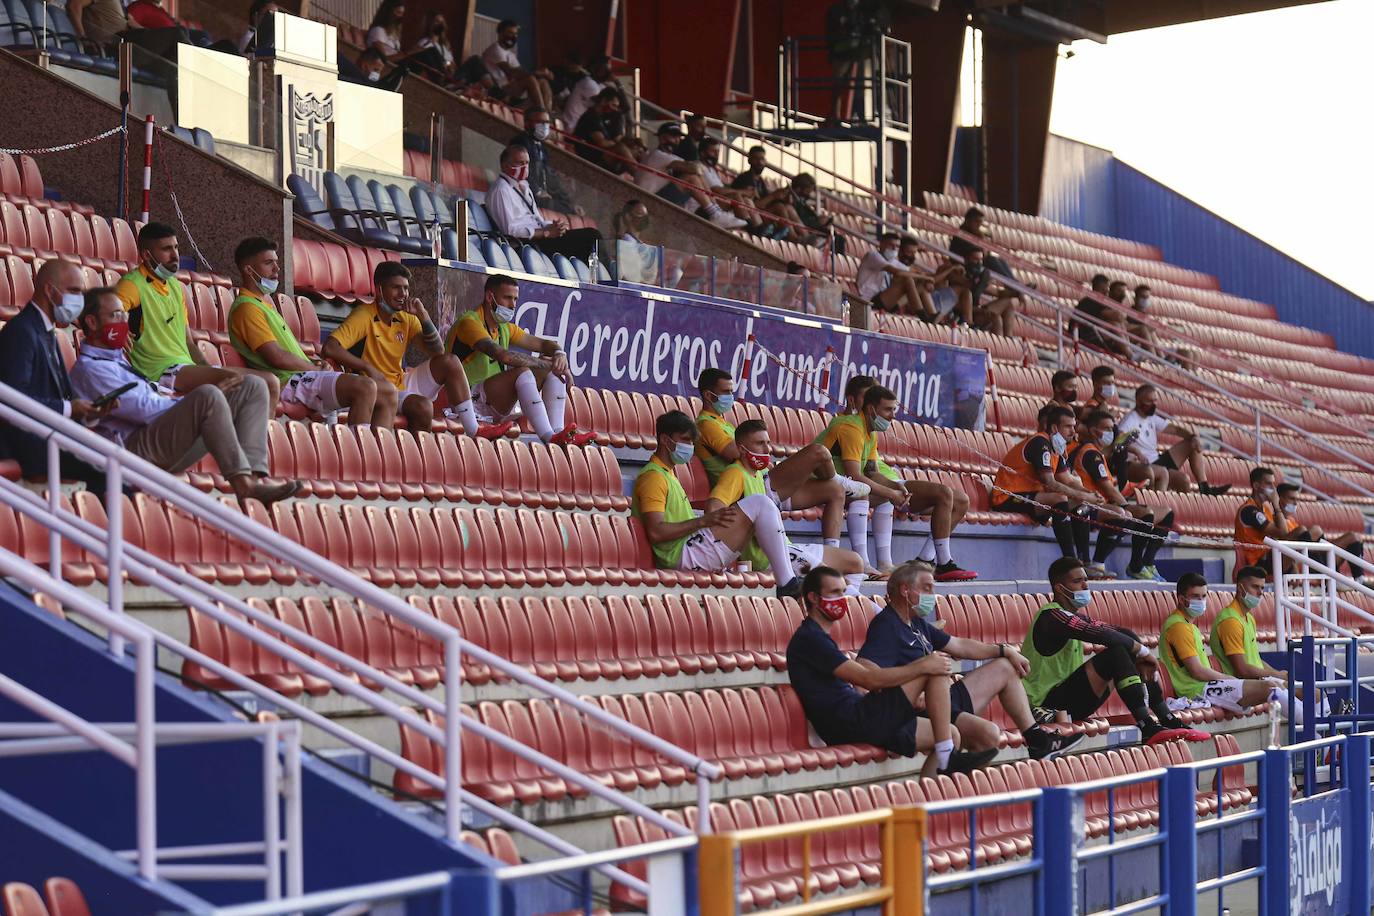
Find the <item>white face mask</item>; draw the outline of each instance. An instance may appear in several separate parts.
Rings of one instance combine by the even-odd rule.
[[[371,82],[379,82],[381,75],[381,71],[372,71],[367,74],[367,79]]]
[[[62,293],[58,302],[54,303],[52,316],[54,324],[63,326],[73,324],[84,309],[84,297],[82,293]]]
[[[532,135],[538,140],[543,141],[550,135],[550,125],[546,123],[541,123],[533,126],[532,131]]]
[[[1107,429],[1102,432],[1099,438],[1100,443],[1104,446],[1110,445],[1114,439],[1114,433],[1112,429]]]
[[[1102,396],[1105,398],[1110,398],[1115,397],[1117,393],[1116,386],[1113,384],[1107,384],[1102,386]]]
[[[883,258],[890,260],[896,257],[899,249],[895,247],[885,247],[880,249],[880,253]]]
[[[1298,503],[1284,503],[1281,508],[1285,515],[1291,515],[1295,513],[1298,507]]]

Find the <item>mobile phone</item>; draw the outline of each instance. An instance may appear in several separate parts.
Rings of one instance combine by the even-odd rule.
[[[138,382],[129,382],[119,388],[109,392],[92,402],[92,407],[96,409],[102,408],[122,395],[137,387]]]

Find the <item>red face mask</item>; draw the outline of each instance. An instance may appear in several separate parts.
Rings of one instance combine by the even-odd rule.
[[[509,166],[504,173],[516,181],[522,181],[527,180],[529,173],[529,164]]]
[[[751,469],[758,471],[767,469],[771,466],[772,456],[767,454],[758,454],[741,448],[739,449],[743,463]]]
[[[844,617],[848,609],[847,599],[844,597],[820,597],[820,609],[823,614],[831,620],[836,621]]]
[[[110,349],[122,349],[126,346],[129,336],[129,326],[127,322],[119,322],[103,326],[96,335],[96,339],[100,346]]]

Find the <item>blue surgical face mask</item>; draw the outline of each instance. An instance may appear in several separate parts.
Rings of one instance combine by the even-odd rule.
[[[1070,598],[1070,603],[1076,608],[1083,608],[1089,605],[1092,595],[1091,590],[1085,589],[1084,590],[1072,592]]]
[[[496,319],[502,323],[512,323],[515,319],[516,313],[514,308],[502,306],[496,306],[494,312]]]
[[[1109,429],[1102,432],[1100,436],[1100,443],[1104,446],[1110,446],[1114,439],[1114,434],[1113,430]]]
[[[890,420],[882,416],[875,414],[870,421],[871,429],[876,432],[883,432],[890,428],[891,424]]]
[[[691,442],[683,442],[679,441],[674,444],[672,459],[675,464],[685,464],[691,460],[695,454],[695,445]]]
[[[545,123],[541,123],[533,126],[532,131],[532,135],[538,140],[543,141],[550,135],[550,125]]]
[[[176,271],[168,268],[160,262],[155,262],[152,269],[155,276],[165,282],[175,277]]]
[[[1109,398],[1116,396],[1116,386],[1110,383],[1102,386],[1102,397]]]
[[[277,279],[269,279],[260,277],[258,281],[258,287],[264,295],[270,296],[276,293],[279,287],[280,281]]]
[[[63,293],[53,308],[53,322],[58,325],[69,325],[75,322],[80,315],[84,308],[84,296],[80,293]]]
[[[716,412],[723,415],[728,412],[733,408],[735,401],[735,393],[716,394],[714,405]]]
[[[918,614],[922,617],[930,617],[935,613],[937,602],[936,596],[932,593],[928,593],[920,595],[915,607]]]
[[[1190,617],[1195,618],[1201,617],[1206,611],[1206,607],[1207,603],[1205,598],[1200,599],[1193,599],[1189,600],[1186,610],[1186,612]]]
[[[1248,610],[1252,610],[1261,603],[1262,596],[1248,595],[1249,594],[1241,596],[1241,604]]]
[[[1055,432],[1051,437],[1051,443],[1052,447],[1056,453],[1062,454],[1065,450],[1067,446],[1067,441],[1062,434]]]

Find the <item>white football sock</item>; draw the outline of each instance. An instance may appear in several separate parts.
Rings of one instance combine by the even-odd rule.
[[[934,754],[936,758],[937,766],[938,770],[945,770],[948,766],[950,758],[954,749],[954,744],[951,738],[935,743],[934,748]]]
[[[795,577],[783,524],[777,505],[767,495],[755,494],[741,498],[736,505],[753,523],[753,538],[768,559],[778,585],[785,584]]]
[[[545,406],[550,425],[555,433],[562,431],[566,427],[565,416],[567,393],[566,384],[561,379],[550,373],[545,379],[541,389],[543,402]]]
[[[554,435],[544,403],[541,399],[538,385],[533,373],[526,369],[517,374],[515,385],[516,395],[524,415],[530,422],[537,436],[544,442],[550,441]]]
[[[840,538],[824,538],[823,541],[824,546],[828,548],[840,548]]]
[[[951,562],[952,558],[950,548],[950,538],[938,538],[933,540],[937,563],[942,565]]]
[[[450,406],[444,411],[447,418],[459,420],[466,434],[471,437],[476,435],[479,424],[472,401],[468,399],[455,406]]]
[[[893,566],[892,545],[895,507],[890,503],[884,503],[873,510],[873,518],[872,523],[877,563],[878,567]]]
[[[932,537],[927,536],[924,540],[917,554],[918,559],[928,562],[934,562],[936,554],[934,543]]]
[[[870,505],[867,500],[854,500],[849,503],[846,510],[847,527],[852,550],[859,555],[865,567],[870,565],[868,557],[868,520]]]
[[[848,574],[844,577],[847,584],[845,594],[851,596],[856,596],[861,594],[861,586],[866,577],[863,573],[857,574]]]

